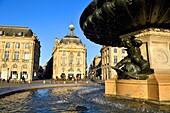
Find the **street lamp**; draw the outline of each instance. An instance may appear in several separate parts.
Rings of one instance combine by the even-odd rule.
[[[7,68],[7,82],[9,82],[9,68]]]

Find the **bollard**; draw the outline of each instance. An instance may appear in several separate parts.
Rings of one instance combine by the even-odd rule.
[[[45,80],[43,82],[45,85]]]
[[[67,81],[64,81],[64,85],[66,82]]]

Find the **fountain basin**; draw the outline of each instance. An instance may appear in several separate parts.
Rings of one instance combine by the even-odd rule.
[[[145,112],[154,113],[166,113],[170,112],[170,107],[168,106],[164,106],[148,103],[146,103],[142,101],[133,101],[124,99],[112,98],[103,96],[104,91],[104,87],[102,86],[87,86],[85,87],[63,87],[51,88],[32,90],[24,92],[14,94],[0,99],[0,112],[18,112],[20,113],[25,112],[29,113],[31,112],[38,113],[36,112],[50,113],[63,112],[86,113],[137,113],[147,113]]]

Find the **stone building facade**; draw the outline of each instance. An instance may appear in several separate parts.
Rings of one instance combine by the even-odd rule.
[[[101,56],[95,56],[93,60],[90,65],[88,75],[91,77],[89,78],[96,79],[102,79],[101,72]]]
[[[114,66],[125,57],[127,56],[127,54],[125,50],[124,49],[124,48],[113,47],[109,46],[102,46],[100,53],[101,51],[101,58],[102,62],[101,64],[102,70],[101,68],[102,72],[102,79],[105,80],[112,78],[114,75],[117,75],[116,71],[110,67],[108,66]]]
[[[53,49],[52,58],[53,56],[53,74],[52,78],[55,79],[67,79],[71,80],[76,79],[81,79],[85,78],[86,74],[86,48],[84,44],[82,44],[82,42],[80,38],[74,35],[74,25],[71,24],[69,27],[69,34],[60,40],[56,39],[55,40],[55,46]]]
[[[10,79],[20,80],[23,75],[25,78],[25,80],[29,80],[30,81],[37,77],[38,75],[39,62],[40,54],[40,41],[36,38],[38,37],[34,35],[31,29],[27,27],[13,26],[0,26],[0,78],[3,79],[8,80],[6,79],[12,78]]]

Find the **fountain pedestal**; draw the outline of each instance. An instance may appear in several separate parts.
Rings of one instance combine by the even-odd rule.
[[[139,99],[146,100],[158,103],[165,104],[170,104],[170,81],[170,76],[164,75],[155,75],[153,74],[148,76],[150,77],[146,80],[127,80],[123,79],[121,80],[117,80],[117,78],[113,78],[105,81],[105,94],[108,95],[112,95],[117,96],[128,99]]]
[[[164,74],[166,73],[159,74],[161,73],[155,73],[155,76],[158,83],[158,89],[159,93],[158,91],[159,97],[159,99],[157,100],[162,101],[169,101],[170,104],[170,74]]]

